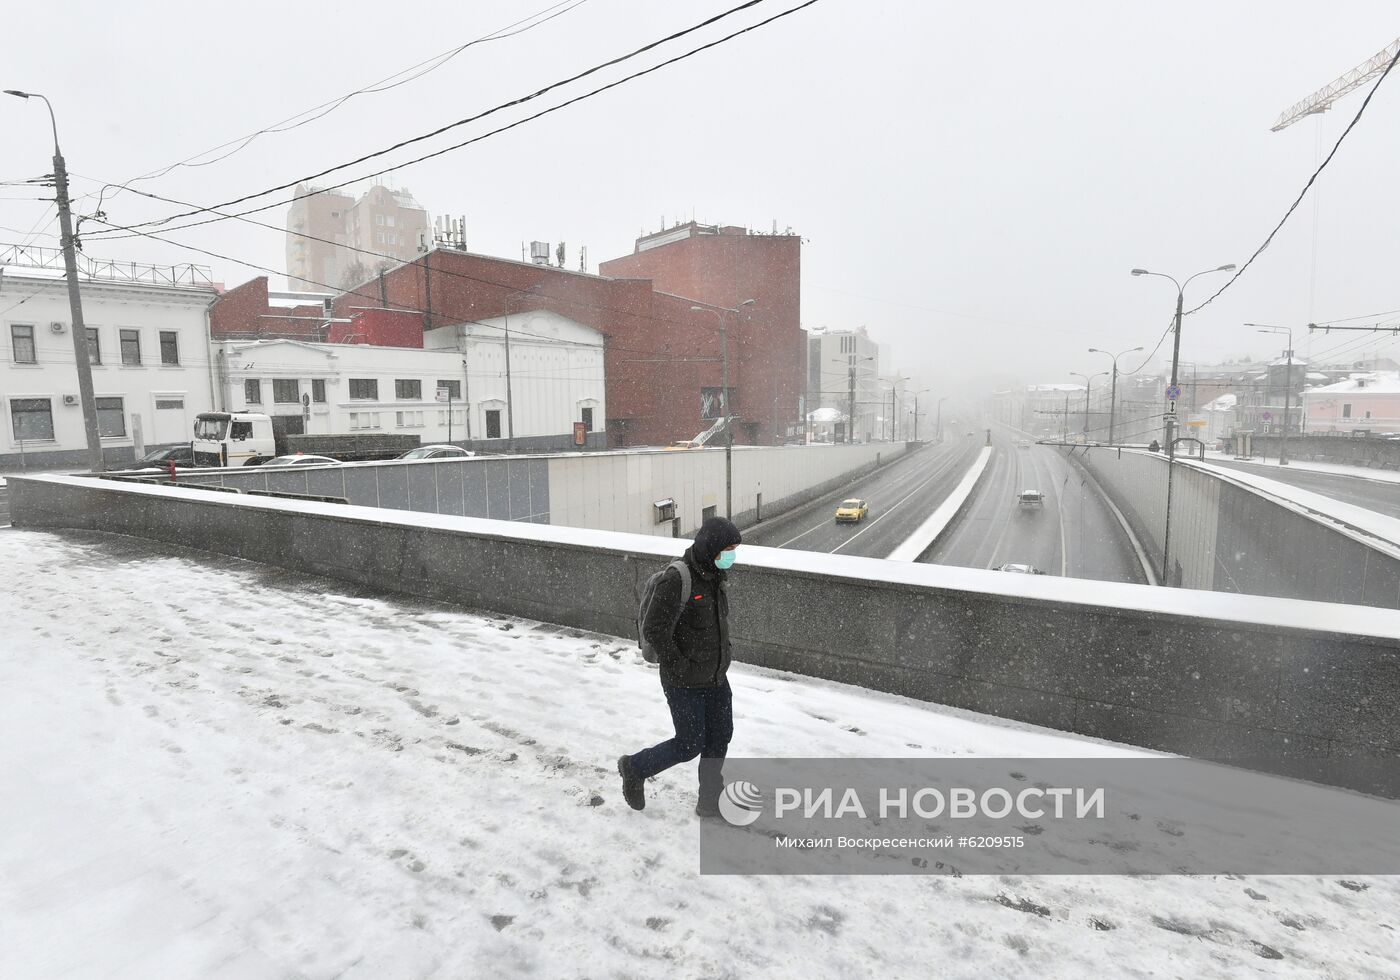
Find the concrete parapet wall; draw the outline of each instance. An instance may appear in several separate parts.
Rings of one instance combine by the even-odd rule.
[[[1295,507],[1187,462],[1174,467],[1172,498],[1170,585],[1186,588],[1400,609],[1400,559]],[[1160,572],[1166,511],[1166,458],[1154,453],[1095,447],[1074,452],[1120,509]]]
[[[724,513],[725,471],[723,450],[605,452],[354,464],[318,467],[239,468],[180,471],[179,482],[345,498],[352,504],[449,515],[542,523],[671,537],[672,525],[656,523],[655,501],[666,498],[674,499],[681,535],[693,535],[707,506]],[[756,522],[759,493],[764,515],[771,516],[815,498],[917,449],[919,444],[894,443],[820,447],[736,447],[732,458],[735,521],[744,527]]]
[[[733,581],[735,654],[738,660],[1175,753],[1222,759],[1360,789],[1400,796],[1400,611],[1098,582],[1000,575],[994,572],[744,547]],[[72,528],[114,532],[230,555],[365,586],[631,637],[640,584],[686,543],[644,536],[233,495],[67,477],[11,479],[12,520],[21,528]]]

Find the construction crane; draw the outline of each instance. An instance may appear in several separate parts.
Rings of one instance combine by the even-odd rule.
[[[1400,37],[1363,64],[1353,69],[1316,92],[1285,110],[1271,128],[1271,132],[1279,132],[1306,116],[1325,112],[1333,103],[1382,73],[1400,52]]]

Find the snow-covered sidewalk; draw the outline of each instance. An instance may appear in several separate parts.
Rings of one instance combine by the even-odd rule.
[[[1400,483],[1400,471],[1382,470],[1353,465],[1291,459],[1283,469],[1303,470],[1326,474],[1346,476],[1386,483]],[[1233,454],[1214,450],[1206,450],[1206,461],[1220,461],[1232,463],[1242,463],[1263,468],[1280,468],[1276,457],[1267,459],[1256,458],[1248,460],[1237,459]]]
[[[628,641],[392,597],[357,595],[347,586],[197,553],[169,554],[121,537],[4,530],[0,726],[0,975],[11,977],[586,977],[1400,976],[1400,880],[1385,878],[860,877],[700,877],[692,766],[649,783],[649,808],[636,814],[622,805],[612,760],[667,735],[669,721],[655,676]],[[736,756],[1120,755],[1126,748],[824,682],[736,666]]]

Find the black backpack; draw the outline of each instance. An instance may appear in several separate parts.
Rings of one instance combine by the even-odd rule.
[[[658,585],[667,571],[673,568],[677,569],[681,579],[681,593],[682,601],[670,628],[672,633],[690,598],[691,574],[688,564],[682,559],[676,559],[664,568],[653,574],[644,582],[637,618],[638,643],[645,661],[654,664],[659,662],[658,651],[647,643],[644,633],[644,625]]]

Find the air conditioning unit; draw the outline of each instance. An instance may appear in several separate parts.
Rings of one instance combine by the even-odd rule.
[[[79,404],[79,398],[77,395],[69,394],[65,394],[63,397],[63,404],[66,406],[75,406]]]
[[[50,323],[50,329],[53,334],[61,334],[65,332],[67,326],[63,322],[55,321]]]

